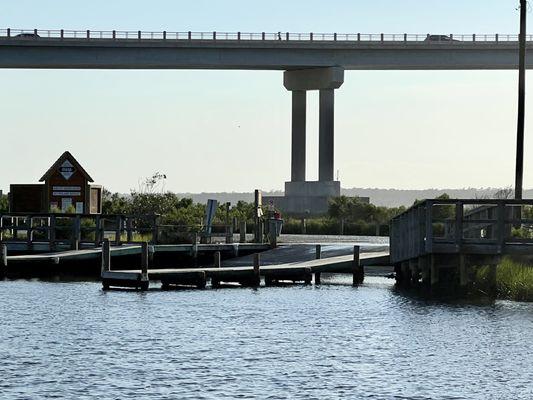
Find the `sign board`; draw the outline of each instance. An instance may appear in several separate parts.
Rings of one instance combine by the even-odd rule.
[[[81,192],[53,192],[52,195],[58,197],[67,196],[71,196],[75,197],[77,196],[81,196]]]
[[[75,169],[71,162],[67,160],[66,160],[60,165],[59,169],[60,174],[64,177],[65,180],[71,179],[69,178],[74,174],[75,170]]]

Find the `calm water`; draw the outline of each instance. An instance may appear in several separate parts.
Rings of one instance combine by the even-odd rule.
[[[454,304],[408,298],[394,291],[390,280],[375,277],[359,288],[349,287],[349,278],[334,278],[334,284],[324,286],[161,292],[102,292],[98,283],[48,283],[33,281],[0,282],[0,399],[66,398],[71,399],[100,398],[118,399],[130,396],[143,399],[300,398],[358,398],[533,399],[533,304],[502,302],[491,304]]]

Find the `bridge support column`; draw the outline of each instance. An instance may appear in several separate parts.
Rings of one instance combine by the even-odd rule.
[[[291,173],[291,181],[296,182],[305,181],[306,173],[306,90],[294,90],[292,93],[292,128]]]
[[[297,70],[292,70],[284,72],[284,85],[286,89],[292,92],[292,120],[291,181],[285,183],[285,196],[268,198],[274,205],[287,213],[301,216],[323,214],[327,212],[330,198],[340,196],[340,182],[334,181],[334,90],[340,88],[344,81],[344,69],[340,67],[326,67]],[[319,181],[306,181],[306,93],[310,90],[316,90],[320,92],[319,144]]]
[[[319,181],[334,181],[334,89],[321,89],[319,97],[320,108],[319,115]]]

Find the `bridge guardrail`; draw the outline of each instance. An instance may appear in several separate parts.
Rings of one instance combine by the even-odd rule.
[[[305,33],[285,32],[219,32],[215,31],[205,32],[186,31],[182,32],[170,31],[134,31],[112,30],[83,30],[45,29],[17,29],[8,28],[0,30],[0,37],[30,40],[37,40],[41,38],[56,39],[75,39],[98,40],[102,39],[117,40],[171,40],[184,41],[188,40],[231,41],[280,41],[284,42],[291,41],[317,41],[321,42],[330,41],[355,42],[410,42],[441,43],[452,44],[464,42],[468,43],[481,42],[517,42],[520,36],[516,34],[447,34],[443,35],[425,34],[389,34],[381,33],[375,34],[353,33],[319,33],[309,32]],[[533,41],[533,35],[526,35],[526,41]]]

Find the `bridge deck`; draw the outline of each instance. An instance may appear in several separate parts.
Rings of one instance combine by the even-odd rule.
[[[244,33],[185,33],[141,32],[41,31],[37,31],[36,36],[17,37],[15,30],[8,36],[4,29],[0,34],[0,68],[133,69],[212,69],[285,70],[336,66],[353,70],[372,70],[387,69],[406,70],[427,69],[431,70],[462,69],[516,69],[518,65],[518,35],[456,35],[454,40],[438,41],[426,40],[426,35],[380,35],[342,34]],[[533,68],[533,53],[528,51],[527,68]],[[27,36],[28,31],[18,31]],[[533,48],[533,43],[529,42],[528,47]]]

